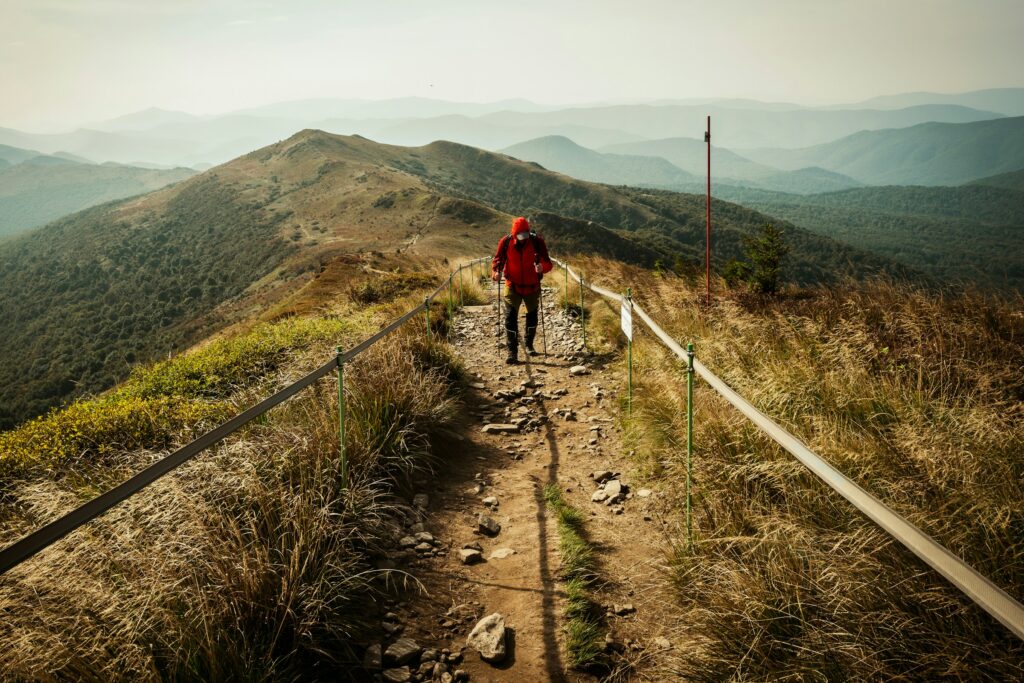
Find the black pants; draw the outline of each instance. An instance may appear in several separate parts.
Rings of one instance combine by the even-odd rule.
[[[536,332],[538,320],[540,294],[539,290],[530,294],[520,295],[513,288],[508,287],[503,298],[506,305],[505,325],[507,337],[508,352],[510,356],[517,356],[518,346],[518,317],[520,305],[526,303],[526,320],[525,341],[528,348],[532,348]]]

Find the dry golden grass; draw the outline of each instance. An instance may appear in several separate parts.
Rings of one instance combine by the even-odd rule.
[[[331,678],[361,680],[360,645],[373,626],[375,602],[403,575],[375,568],[395,531],[390,509],[408,481],[432,467],[431,434],[451,420],[456,407],[454,387],[461,370],[444,341],[427,344],[421,320],[413,322],[345,367],[351,485],[339,481],[337,388],[333,376],[324,379],[135,496],[4,576],[0,582],[0,680],[301,680]],[[8,543],[120,481],[165,453],[136,448],[77,459],[75,466],[8,481],[0,509],[0,543]],[[237,388],[226,400],[241,407],[297,378],[333,353],[334,343],[350,343],[377,328],[369,319],[385,320],[423,300],[418,290],[359,317],[360,327],[335,340],[320,335],[276,362],[273,375]],[[431,273],[431,290],[440,279],[440,268]],[[203,366],[190,359],[188,368]]]
[[[995,300],[973,293],[939,295],[894,282],[852,283],[833,290],[794,292],[774,301],[720,291],[711,310],[700,306],[701,291],[678,277],[661,278],[616,263],[584,259],[578,264],[598,283],[618,291],[632,285],[637,300],[680,342],[694,341],[699,358],[735,389],[837,467],[1019,599],[1024,598],[1024,324],[1022,300]],[[821,482],[698,380],[695,399],[695,550],[687,551],[683,526],[674,530],[673,575],[681,611],[676,640],[692,644],[674,660],[673,673],[696,680],[1018,680],[1024,677],[1024,645]],[[634,418],[626,421],[628,444],[647,476],[678,492],[681,509],[685,474],[685,378],[681,363],[642,332],[634,349]],[[605,352],[621,346],[617,308],[593,301],[589,337]]]

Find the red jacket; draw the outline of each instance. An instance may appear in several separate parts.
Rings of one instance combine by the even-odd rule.
[[[517,218],[513,223],[511,234],[502,238],[492,262],[492,273],[499,273],[503,271],[509,287],[514,289],[520,295],[532,294],[540,289],[541,274],[536,273],[535,264],[540,263],[543,273],[550,272],[553,268],[544,239],[537,235],[533,235],[521,241],[516,239],[515,235],[522,232],[529,232],[529,225],[525,218]]]

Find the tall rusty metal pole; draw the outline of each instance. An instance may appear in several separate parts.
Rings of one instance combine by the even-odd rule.
[[[711,143],[710,114],[707,117],[707,127],[705,135],[705,141],[707,144],[707,187],[706,210],[706,302],[709,307],[711,302],[710,289],[710,281],[711,233]]]

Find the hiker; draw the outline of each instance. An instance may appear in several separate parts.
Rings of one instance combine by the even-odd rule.
[[[507,308],[505,323],[508,353],[505,363],[512,364],[518,363],[518,315],[520,304],[526,302],[526,316],[525,343],[529,356],[538,355],[533,346],[537,326],[542,274],[552,271],[552,266],[544,239],[532,231],[526,217],[518,217],[513,220],[510,234],[502,237],[492,262],[492,280],[498,281],[503,271],[507,286],[504,297]]]

